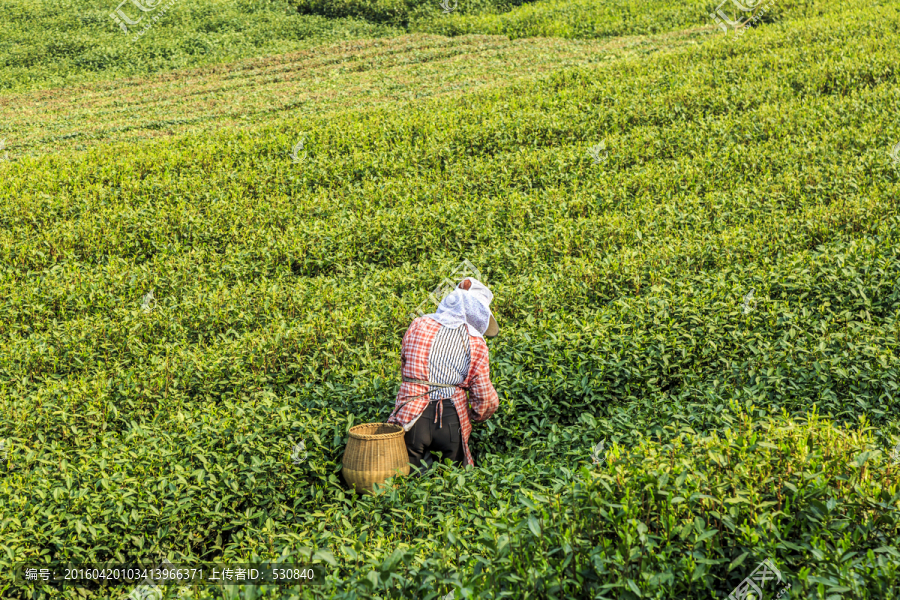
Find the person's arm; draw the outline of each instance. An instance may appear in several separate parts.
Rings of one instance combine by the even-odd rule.
[[[483,338],[470,338],[471,346],[471,358],[470,367],[471,375],[469,379],[469,398],[471,405],[469,412],[470,422],[477,423],[485,421],[492,416],[499,406],[499,397],[490,379],[488,350]]]
[[[407,329],[402,338],[400,354],[400,366],[401,378],[406,375],[406,367],[408,348],[408,342],[412,325]],[[390,423],[401,423],[398,409],[402,410],[401,405],[402,389],[409,384],[401,383],[392,413],[387,422]],[[412,425],[408,423],[403,427],[406,429]]]

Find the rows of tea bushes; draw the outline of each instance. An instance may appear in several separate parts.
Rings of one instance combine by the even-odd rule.
[[[12,300],[3,310],[17,367],[7,373],[81,372],[119,361],[124,369],[185,344],[211,358],[250,352],[246,359],[220,361],[230,369],[247,359],[260,377],[345,377],[394,349],[408,310],[461,254],[481,266],[498,289],[497,311],[512,326],[528,316],[545,320],[558,309],[577,316],[625,296],[640,295],[690,274],[777,258],[788,252],[873,232],[894,210],[897,180],[883,149],[863,141],[845,148],[845,141],[878,134],[880,108],[892,100],[888,84],[862,90],[867,102],[836,97],[785,100],[797,122],[776,130],[775,109],[763,107],[728,113],[725,98],[666,115],[659,110],[686,94],[686,84],[637,104],[642,89],[653,89],[652,65],[623,102],[634,114],[604,106],[600,90],[639,68],[629,63],[587,88],[589,73],[552,77],[508,109],[503,96],[487,97],[481,115],[469,100],[456,101],[439,121],[430,110],[399,116],[381,110],[353,128],[350,117],[323,124],[322,140],[313,142],[309,164],[298,168],[280,156],[280,133],[257,145],[242,136],[183,141],[171,149],[154,147],[154,153],[99,150],[88,161],[66,164],[48,157],[38,178],[28,165],[15,165],[8,189],[1,252],[9,269],[2,285]],[[605,109],[607,126],[626,128],[605,167],[579,155],[595,129],[587,99]],[[761,69],[739,103],[782,92]],[[754,123],[753,145],[728,142],[717,135],[745,122]],[[819,115],[835,116],[857,104],[867,107],[836,131]],[[712,67],[697,76],[698,96],[716,92],[716,70]],[[439,135],[456,120],[473,139],[462,158],[468,140]],[[754,283],[740,271],[730,300],[735,303]],[[148,315],[140,311],[140,299],[153,288],[158,304]],[[691,124],[685,116],[719,110],[717,121]],[[661,142],[649,156],[643,144],[654,138],[682,145],[676,150]],[[308,355],[314,359],[292,371],[286,365]],[[720,143],[726,145],[716,156],[701,152]],[[803,150],[801,135],[819,137]],[[667,69],[680,57],[658,61]],[[491,129],[504,138],[484,139]],[[796,59],[808,52],[802,41]],[[335,235],[344,227],[354,235]]]
[[[454,589],[469,598],[723,598],[766,557],[775,561],[794,597],[897,598],[898,466],[888,453],[900,440],[897,391],[900,372],[900,176],[887,153],[900,134],[892,112],[898,98],[900,11],[859,1],[836,7],[819,18],[797,18],[753,29],[735,43],[714,43],[592,69],[566,70],[495,92],[295,122],[289,118],[243,132],[226,131],[0,164],[0,435],[7,453],[0,471],[0,597],[108,597],[128,590],[51,591],[12,583],[10,569],[16,562],[191,561],[283,558],[327,565],[330,581],[309,590],[247,589],[240,597],[438,598]],[[490,342],[493,379],[502,399],[496,417],[474,430],[477,467],[400,480],[377,498],[356,498],[341,484],[339,463],[349,425],[386,418],[398,385],[398,353],[408,313],[464,257],[485,272],[503,334]],[[304,162],[295,165],[286,154],[304,131],[309,140]],[[591,464],[590,451],[602,439],[610,450],[599,467]],[[587,149],[604,140],[605,150],[595,165]],[[222,596],[222,589],[184,591],[194,597]],[[306,453],[295,462],[293,448],[302,440]]]
[[[341,40],[363,39],[399,35],[403,30],[356,19],[335,19],[299,14],[288,2],[281,0],[240,0],[236,2],[199,2],[195,0],[179,0],[173,3],[148,1],[140,4],[153,9],[144,14],[131,2],[105,0],[88,3],[72,3],[59,0],[37,3],[26,0],[11,0],[0,5],[0,93],[48,88],[125,77],[143,77],[152,73],[227,62],[244,58],[290,52]],[[120,7],[129,19],[139,22],[124,33],[111,16]],[[153,18],[162,15],[140,39],[133,40]],[[3,123],[4,133],[14,134],[13,123]]]
[[[446,14],[439,0],[381,0],[377,2],[352,0],[242,0],[230,3],[183,0],[142,4],[150,9],[143,14],[134,3],[112,0],[82,5],[57,0],[36,4],[27,0],[11,0],[0,6],[0,92],[35,90],[128,77],[141,77],[170,70],[221,64],[237,60],[310,49],[335,42],[399,36],[409,32],[425,32],[443,35],[496,34],[513,38],[547,36],[593,39],[667,32],[711,24],[709,3],[693,1],[687,7],[677,2],[658,3],[645,0],[618,0],[607,5],[579,2],[536,2],[521,14],[512,9],[523,4],[522,0],[452,0],[448,6],[454,10]],[[120,8],[127,18],[138,22],[123,31],[110,16]],[[159,17],[139,39],[134,39],[154,17]]]
[[[115,443],[112,436],[100,436],[92,452],[64,451],[57,442],[48,441],[41,460],[24,466],[41,476],[29,493],[57,500],[44,514],[32,514],[25,494],[9,498],[22,511],[9,520],[20,528],[4,540],[14,548],[33,530],[54,547],[54,526],[63,516],[77,524],[79,544],[67,544],[60,552],[75,563],[166,552],[172,560],[193,562],[214,556],[226,560],[300,560],[326,566],[329,581],[314,589],[315,597],[437,598],[456,588],[469,597],[525,598],[723,597],[764,559],[774,560],[795,597],[826,597],[836,593],[853,593],[855,597],[894,598],[900,557],[894,540],[900,532],[898,470],[863,419],[848,430],[817,418],[753,417],[759,406],[718,406],[718,429],[698,433],[677,409],[708,410],[708,403],[637,403],[632,413],[584,418],[572,427],[548,426],[541,439],[525,443],[512,454],[487,456],[475,470],[437,469],[422,479],[397,480],[385,494],[358,499],[344,492],[333,474],[336,462],[322,460],[315,444],[308,463],[293,465],[279,439],[291,421],[265,401],[206,416],[211,432],[179,431],[175,422],[166,428],[132,427]],[[242,597],[297,597],[299,590],[269,589],[246,590]],[[89,508],[91,497],[111,488],[120,490],[104,511]],[[609,442],[598,466],[588,463],[585,450],[602,438]],[[635,428],[658,425],[660,418],[670,419],[651,436]],[[66,486],[49,484],[57,471],[65,473]],[[124,549],[126,539],[140,542],[141,552]],[[209,591],[194,590],[190,597],[209,597]],[[310,495],[318,502],[312,509],[302,497]]]
[[[80,162],[55,157],[6,167],[9,182],[3,196],[17,199],[5,212],[3,258],[20,269],[43,270],[62,260],[94,265],[119,256],[170,271],[169,256],[184,260],[187,250],[209,253],[196,259],[219,270],[216,275],[228,282],[289,271],[295,276],[348,275],[347,269],[388,268],[470,254],[496,278],[567,260],[584,269],[613,253],[602,271],[643,268],[645,276],[711,268],[799,247],[811,248],[835,235],[854,235],[871,229],[890,209],[897,182],[888,153],[898,134],[882,108],[895,102],[896,54],[880,40],[896,25],[897,12],[884,8],[873,25],[866,13],[844,15],[846,36],[818,41],[830,31],[830,21],[804,26],[791,36],[752,32],[756,46],[715,44],[642,63],[633,59],[596,71],[571,71],[502,92],[424,105],[398,113],[386,109],[299,124],[284,122],[246,134],[192,137],[173,143],[96,150]],[[287,156],[302,131],[309,133],[304,165],[294,165]],[[586,150],[602,140],[609,148],[606,163],[594,165]],[[416,284],[429,285],[435,273],[429,268]],[[53,247],[34,243],[35,236],[53,239]],[[342,226],[354,231],[352,237],[333,234]],[[814,43],[820,61],[809,66]],[[446,231],[459,232],[448,243]]]
[[[144,77],[97,82],[87,86],[30,91],[6,97],[0,105],[0,122],[15,115],[16,127],[7,142],[11,162],[26,157],[117,142],[133,145],[152,139],[270,123],[273,113],[290,112],[295,123],[308,117],[389,103],[396,108],[397,101],[461,94],[533,77],[538,72],[574,66],[593,65],[623,55],[644,53],[692,43],[697,36],[711,33],[645,37],[626,47],[611,41],[546,39],[510,40],[497,36],[444,36],[420,34],[339,42],[302,51],[243,60],[233,63],[186,69]]]
[[[399,36],[410,31],[452,36],[470,34],[504,35],[510,38],[549,37],[592,39],[665,33],[714,25],[709,15],[715,2],[649,2],[645,0],[617,0],[600,3],[590,0],[462,0],[448,0],[446,12],[440,0],[244,0],[234,3],[204,3],[193,0],[179,0],[171,4],[146,2],[150,10],[128,32],[122,31],[110,15],[120,8],[130,20],[138,20],[142,13],[132,2],[113,1],[79,5],[58,1],[37,4],[24,0],[11,0],[0,7],[0,92],[34,90],[127,77],[137,77],[184,68],[220,64],[236,60],[308,49],[340,41]],[[831,6],[820,0],[781,0],[767,11],[765,20],[775,22],[797,18],[812,18]],[[139,39],[133,39],[154,16],[160,17]]]
[[[899,554],[892,537],[896,535],[897,466],[878,458],[867,468],[869,458],[879,455],[867,433],[850,433],[818,420],[763,419],[754,423],[747,413],[726,411],[721,415],[725,425],[721,433],[696,434],[687,427],[665,426],[656,438],[613,446],[600,466],[585,467],[576,448],[588,441],[571,430],[553,428],[541,453],[547,462],[491,460],[486,467],[456,477],[449,473],[434,487],[403,481],[384,506],[425,506],[426,515],[412,539],[434,541],[440,550],[432,564],[409,561],[408,577],[385,582],[376,566],[374,577],[362,568],[361,586],[390,589],[391,582],[401,589],[394,597],[425,596],[441,579],[442,565],[464,562],[471,567],[451,585],[479,597],[597,598],[640,597],[724,597],[765,557],[776,561],[795,597],[842,593],[865,597],[894,598]],[[521,471],[531,481],[514,477],[523,488],[505,503],[503,489],[510,480],[500,474]],[[464,504],[458,509],[446,509],[458,497]],[[590,427],[604,427],[588,417]],[[862,495],[873,502],[855,502]],[[447,495],[446,483],[456,484]]]
[[[897,411],[900,250],[897,218],[884,223],[884,235],[797,253],[772,265],[761,263],[694,276],[651,288],[640,296],[621,298],[595,309],[567,313],[559,304],[535,317],[528,310],[505,321],[503,338],[493,343],[493,375],[504,399],[500,429],[489,423],[484,443],[499,450],[530,428],[538,432],[546,422],[570,423],[599,403],[625,403],[637,398],[691,390],[764,397],[772,406],[796,409],[816,403],[843,419],[853,420],[860,409],[881,423]],[[162,293],[155,308],[145,313],[136,298],[129,309],[108,303],[106,320],[97,313],[63,321],[67,311],[27,321],[55,325],[40,328],[28,324],[10,334],[4,348],[9,394],[32,399],[9,407],[22,435],[51,434],[57,439],[74,441],[139,418],[151,419],[163,404],[220,403],[272,390],[303,395],[302,403],[356,412],[385,411],[396,388],[397,350],[391,320],[403,321],[403,304],[396,299],[381,309],[383,322],[362,310],[335,309],[337,291],[319,283],[293,290],[282,282],[262,288],[208,289],[204,299],[170,304]],[[365,304],[377,305],[382,281],[343,290]],[[48,294],[35,306],[36,298],[19,298],[23,307],[8,312],[10,322],[27,308],[52,307],[66,299]],[[513,297],[524,289],[497,285],[497,294]],[[753,304],[744,309],[742,295],[755,288]],[[250,311],[268,302],[269,309],[256,315]]]

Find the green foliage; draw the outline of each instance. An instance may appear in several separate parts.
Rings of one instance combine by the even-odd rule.
[[[664,426],[656,439],[624,439],[610,449],[603,464],[591,468],[583,463],[585,449],[599,432],[586,428],[554,428],[541,452],[543,470],[521,462],[491,458],[489,465],[466,474],[454,496],[468,506],[446,519],[438,541],[447,545],[436,562],[465,561],[472,575],[459,584],[479,597],[535,597],[552,598],[723,597],[765,558],[773,559],[792,586],[792,594],[807,593],[823,581],[828,592],[843,591],[886,598],[897,596],[892,584],[897,576],[900,554],[893,542],[898,528],[896,466],[888,463],[861,422],[859,433],[842,430],[814,415],[800,422],[784,416],[753,421],[745,411],[722,412],[723,430],[704,436],[684,427]],[[396,496],[406,506],[447,506],[425,484],[402,482]],[[398,597],[425,593],[427,586],[416,583],[425,577],[412,567]],[[504,490],[511,481],[496,474],[525,471],[521,490]],[[417,538],[426,539],[436,528],[425,519]],[[584,420],[603,430],[604,424],[589,417]]]
[[[671,32],[692,28],[710,28],[713,3],[707,1],[665,2],[642,0],[536,0],[464,0],[448,4],[455,9],[447,14],[438,0],[242,0],[235,2],[184,0],[160,3],[125,34],[110,16],[121,4],[121,0],[83,4],[60,1],[9,0],[0,5],[0,92],[17,92],[147,75],[184,68],[209,66],[237,60],[311,49],[326,43],[397,36],[410,31],[452,36],[471,34],[503,35],[510,38],[551,37],[594,39]],[[819,14],[831,5],[820,0],[781,0],[766,14],[764,23]],[[122,9],[130,19],[138,19],[140,11],[127,1]],[[134,37],[155,15],[160,17],[137,41]]]
[[[450,35],[473,33],[506,35],[512,39],[534,37],[553,37],[590,39],[654,34],[708,26],[710,22],[711,3],[706,1],[659,2],[643,0],[614,0],[601,2],[597,0],[540,0],[515,6],[500,6],[493,10],[478,9],[479,4],[460,0],[460,10],[450,15],[424,15],[410,25],[413,30]]]
[[[663,2],[646,0],[448,0],[445,9],[440,0],[291,0],[300,13],[318,15],[331,18],[356,17],[370,22],[443,35],[486,34],[506,35],[510,38],[551,37],[590,39],[657,34],[688,29],[707,28],[714,24],[710,14],[720,2],[696,1]],[[785,19],[807,18],[828,9],[829,4],[818,0],[782,0],[770,8],[760,19],[760,23],[773,23]]]
[[[284,0],[241,0],[237,2],[178,0],[137,40],[132,39],[167,2],[148,14],[125,34],[110,16],[123,0],[99,0],[85,4],[61,1],[10,0],[0,4],[0,92],[31,90],[123,77],[139,77],[162,71],[215,64],[263,55],[290,52],[348,39],[358,39],[397,35],[401,31],[352,19],[329,20],[321,17],[300,15]],[[130,2],[122,8],[133,21],[141,13]]]
[[[0,162],[0,437],[9,456],[0,468],[0,596],[79,598],[80,593],[13,588],[8,568],[18,562],[174,560],[311,560],[334,569],[326,583],[308,590],[244,589],[243,598],[437,598],[453,589],[467,598],[723,598],[766,557],[775,561],[796,597],[897,598],[898,467],[885,452],[900,440],[897,416],[900,336],[900,180],[886,153],[900,138],[895,119],[900,13],[895,7],[853,3],[812,18],[796,16],[756,27],[735,44],[716,38],[694,47],[589,69],[564,70],[481,94],[319,116],[299,124],[293,116],[248,128]],[[338,469],[349,426],[386,418],[398,386],[398,350],[409,312],[461,257],[482,268],[494,292],[502,336],[490,342],[493,380],[502,397],[499,411],[472,434],[478,465],[467,472],[441,466],[421,479],[397,479],[374,497],[356,497],[342,485]],[[288,155],[301,131],[309,135],[304,164],[293,164]],[[602,439],[609,450],[600,466],[590,465],[590,449]],[[609,155],[595,165],[586,150],[602,140]],[[308,456],[294,463],[291,449],[302,440]],[[85,592],[98,599],[129,591]],[[157,302],[141,306],[151,288]]]
[[[406,28],[416,21],[447,14],[438,0],[292,0],[301,14],[312,14],[332,18],[355,17],[375,23]],[[450,1],[447,5],[452,13],[474,14],[505,12],[516,6],[523,4],[523,0],[465,0],[461,3]]]

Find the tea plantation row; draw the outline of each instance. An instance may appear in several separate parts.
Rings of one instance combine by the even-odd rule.
[[[1,164],[5,185],[0,190],[0,431],[10,450],[0,486],[0,595],[23,598],[44,592],[11,583],[9,568],[19,561],[192,561],[284,558],[315,561],[332,569],[328,583],[306,590],[244,589],[241,597],[438,598],[452,590],[477,598],[723,598],[766,557],[775,561],[794,597],[896,598],[900,495],[896,460],[900,323],[900,177],[887,152],[900,137],[896,121],[899,13],[896,7],[853,2],[750,31],[736,43],[715,43],[590,70],[569,70],[504,90],[399,109],[384,108],[297,123],[287,119],[244,133],[227,131],[132,147],[113,146]],[[462,257],[482,268],[494,292],[502,336],[491,342],[492,376],[502,399],[498,414],[473,433],[479,466],[400,481],[379,497],[355,498],[336,474],[349,425],[386,418],[396,390],[399,342],[410,311]],[[310,140],[303,164],[295,165],[286,154],[304,131]],[[603,438],[611,449],[600,466],[591,466],[590,449]],[[595,165],[586,150],[602,140],[608,150]],[[303,440],[308,456],[294,465],[292,447]],[[184,591],[195,598],[223,589]],[[151,288],[156,302],[140,306]]]
[[[543,0],[527,4],[489,0],[450,2],[451,12],[445,12],[441,0],[340,2],[331,1],[243,0],[236,2],[200,2],[196,0],[139,3],[149,11],[141,11],[134,3],[109,0],[77,4],[59,1],[35,3],[28,0],[9,0],[0,6],[0,92],[41,89],[127,77],[144,77],[150,74],[314,48],[339,41],[394,37],[410,32],[425,32],[443,35],[496,34],[513,38],[551,36],[588,39],[676,31],[693,27],[709,27],[712,5],[707,2],[651,2],[647,0],[618,0],[608,3]],[[782,1],[788,12],[801,14],[824,2]],[[111,16],[119,8],[133,24],[122,30]],[[15,133],[12,123],[2,125],[1,133]]]

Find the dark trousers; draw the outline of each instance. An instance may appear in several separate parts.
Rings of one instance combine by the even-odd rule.
[[[409,462],[415,467],[424,471],[430,467],[434,459],[432,452],[441,452],[443,458],[450,458],[457,466],[461,466],[465,460],[460,421],[456,409],[450,399],[443,399],[443,406],[442,426],[439,417],[438,424],[434,422],[437,409],[437,401],[430,402],[422,414],[410,430],[405,433],[405,440],[409,457]]]

